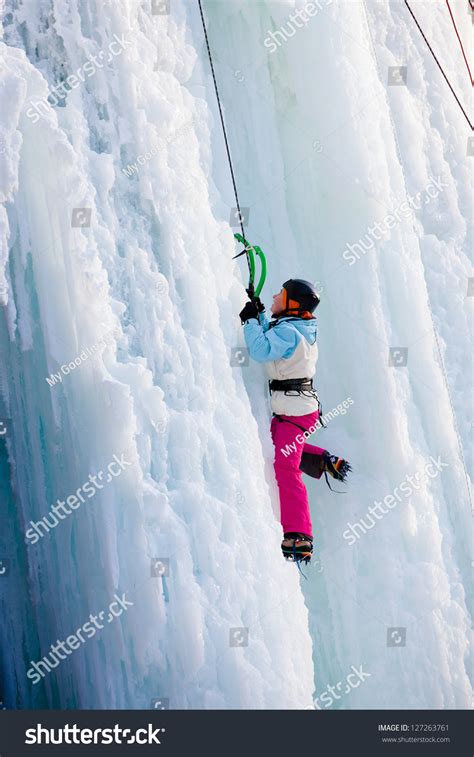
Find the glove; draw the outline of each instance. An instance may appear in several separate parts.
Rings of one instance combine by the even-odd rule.
[[[254,318],[258,320],[258,315],[264,308],[260,302],[260,309],[258,303],[254,300],[249,300],[245,305],[243,309],[239,314],[242,324],[246,323],[249,320]]]
[[[265,311],[265,307],[258,296],[255,296],[253,291],[253,287],[252,287],[245,290],[247,292],[249,299],[250,300],[256,304],[258,311],[258,313],[261,313]]]
[[[261,313],[265,311],[265,307],[261,301],[259,297],[253,298],[258,310],[258,313]]]

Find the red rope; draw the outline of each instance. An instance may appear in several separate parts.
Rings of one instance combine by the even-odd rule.
[[[469,125],[472,131],[474,127],[469,118],[466,112],[454,90],[449,80],[437,58],[434,52],[418,22],[408,2],[408,0],[404,0],[405,4],[407,7],[427,46],[431,53],[439,68],[449,87],[459,106]]]
[[[450,7],[449,0],[446,0],[446,3],[457,35],[461,48],[466,65],[470,76],[471,83],[474,87],[474,81],[472,77],[469,65],[459,33]],[[473,8],[472,3],[470,8]]]

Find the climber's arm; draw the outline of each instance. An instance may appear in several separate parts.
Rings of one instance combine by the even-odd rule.
[[[262,327],[264,332],[268,331],[269,325],[269,321],[267,317],[265,312],[262,311],[259,315],[259,320],[260,324]]]
[[[254,318],[247,321],[244,326],[244,338],[251,357],[258,362],[264,362],[290,358],[295,350],[299,339],[299,335],[296,329],[291,325],[283,322],[271,329],[267,330]]]

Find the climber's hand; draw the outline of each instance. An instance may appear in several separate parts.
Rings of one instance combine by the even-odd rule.
[[[255,297],[254,300],[255,303],[257,307],[259,313],[261,313],[265,311],[265,307],[261,301],[259,297]]]
[[[253,290],[253,286],[246,289],[246,291],[248,296],[250,300],[254,301],[257,306],[259,314],[260,313],[265,311],[265,307],[258,296],[255,296]]]
[[[249,300],[245,305],[243,309],[239,314],[242,324],[243,324],[249,320],[254,318],[258,320],[258,314],[262,311],[259,306],[255,300]],[[260,306],[263,307],[261,304],[260,302]]]

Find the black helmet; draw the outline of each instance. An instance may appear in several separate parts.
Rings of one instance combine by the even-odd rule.
[[[299,310],[313,312],[317,307],[320,301],[314,286],[309,281],[298,279],[290,279],[283,284],[283,287],[287,293],[287,300],[286,309],[289,310],[298,309],[289,307],[289,300],[293,300],[299,303]]]

